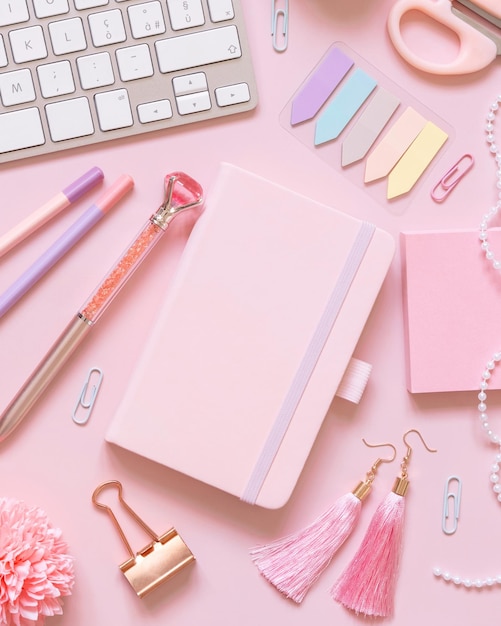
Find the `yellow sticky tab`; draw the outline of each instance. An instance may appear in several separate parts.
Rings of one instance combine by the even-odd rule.
[[[409,192],[415,184],[446,141],[448,137],[447,133],[431,122],[427,122],[416,138],[389,174],[387,190],[387,198],[391,199]]]

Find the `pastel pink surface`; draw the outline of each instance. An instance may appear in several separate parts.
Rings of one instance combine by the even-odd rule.
[[[500,288],[496,283],[496,275],[481,249],[477,230],[402,233],[401,237],[403,272],[403,296],[406,337],[407,389],[414,393],[476,390],[479,386],[483,366],[499,348],[499,334],[498,329],[501,312]],[[488,235],[494,248],[501,246],[501,231],[495,230]],[[501,385],[500,379],[494,379],[489,388],[499,389]]]
[[[439,452],[431,456],[416,443],[412,457],[401,563],[395,595],[395,618],[384,623],[411,626],[448,621],[459,626],[470,626],[470,616],[487,625],[499,612],[501,587],[466,589],[433,577],[434,565],[472,579],[500,574],[499,557],[493,546],[499,530],[500,509],[488,479],[495,452],[478,426],[477,392],[410,394],[406,390],[400,252],[396,256],[357,347],[357,356],[374,366],[359,406],[335,398],[289,503],[277,512],[240,503],[237,498],[106,443],[103,438],[122,399],[174,275],[191,225],[177,222],[119,296],[42,401],[1,450],[2,493],[41,506],[63,533],[75,558],[76,581],[72,596],[65,599],[63,616],[47,620],[46,626],[158,625],[203,626],[274,624],[281,626],[353,626],[364,621],[333,601],[328,591],[357,550],[377,506],[387,494],[399,469],[398,462],[383,466],[355,530],[300,607],[282,597],[259,574],[249,557],[248,549],[304,527],[362,479],[379,451],[364,447],[361,436],[371,442],[392,441],[403,454],[402,433],[416,427]],[[331,204],[354,217],[369,220],[398,239],[400,231],[474,229],[497,200],[495,165],[485,143],[485,117],[501,83],[501,63],[474,75],[441,80],[416,71],[397,55],[386,34],[386,18],[393,0],[340,2],[316,0],[291,3],[289,47],[282,55],[273,50],[269,32],[270,4],[244,2],[261,101],[255,113],[123,141],[1,167],[2,205],[0,212],[0,232],[6,232],[75,176],[96,163],[104,170],[107,184],[126,170],[137,183],[116,214],[111,214],[0,323],[0,405],[5,406],[49,346],[161,202],[165,174],[173,169],[187,171],[209,191],[222,161],[229,161],[324,204]],[[440,206],[428,196],[435,180],[412,192],[406,212],[397,212],[392,204],[380,204],[302,145],[277,123],[281,111],[324,52],[339,38],[452,125],[457,135],[447,154],[443,173],[467,151],[475,156],[475,167]],[[128,555],[107,516],[93,507],[90,497],[97,484],[112,477],[122,480],[126,501],[159,533],[174,525],[197,557],[194,566],[140,601],[117,567]],[[0,289],[9,285],[88,205],[84,202],[59,216],[1,260]],[[445,478],[453,473],[462,477],[464,494],[457,534],[449,538],[441,530]],[[90,367],[101,366],[105,375],[88,425],[76,426],[70,417]],[[434,59],[449,56],[456,42],[422,22],[406,28]],[[138,550],[149,541],[112,502],[133,547]],[[492,391],[488,404],[498,433],[499,397]],[[488,355],[481,354],[479,377]],[[501,373],[496,370],[491,383],[496,384]]]

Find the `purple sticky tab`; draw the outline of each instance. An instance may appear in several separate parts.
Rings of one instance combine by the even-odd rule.
[[[81,196],[104,179],[104,175],[101,169],[97,167],[93,167],[87,172],[68,186],[62,192],[68,199],[70,203],[72,203],[81,197]]]
[[[292,102],[290,125],[297,124],[313,118],[355,62],[338,48],[332,48],[325,56],[314,71],[307,80]]]

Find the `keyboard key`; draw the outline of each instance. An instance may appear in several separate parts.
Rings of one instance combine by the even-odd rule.
[[[82,22],[81,18],[73,18],[69,19],[51,22],[49,25],[49,30],[54,54],[59,56],[84,50],[87,46]]]
[[[217,104],[221,107],[247,102],[250,100],[250,95],[249,86],[245,83],[238,83],[240,84],[231,85],[219,88],[216,88],[215,93]]]
[[[99,120],[99,126],[102,131],[108,131],[132,126],[133,121],[128,94],[125,89],[113,90],[115,91],[103,92],[95,95],[95,102]]]
[[[131,26],[132,36],[137,39],[154,35],[159,35],[164,33],[166,29],[160,2],[154,1],[128,7],[128,11],[129,21]]]
[[[43,31],[40,25],[31,27],[9,31],[9,37],[14,59],[16,63],[22,63],[35,60],[42,59],[47,57],[47,49],[45,43]]]
[[[126,34],[121,11],[118,8],[113,10],[90,14],[88,18],[93,43],[95,47],[100,47],[111,44],[119,43],[126,40]]]
[[[167,4],[170,18],[171,26],[175,31],[202,25],[205,23],[201,1],[202,0],[167,0]]]
[[[116,55],[121,80],[125,82],[142,78],[153,76],[154,72],[150,53],[149,46],[145,44],[118,49]]]
[[[241,56],[240,45],[237,28],[233,25],[161,40],[155,43],[160,70],[163,73],[187,69],[201,65],[237,58]]]
[[[234,18],[234,10],[232,0],[208,0],[208,4],[210,16],[212,22],[219,22]]]
[[[81,97],[46,105],[45,109],[51,137],[53,142],[58,142],[94,134],[94,128],[88,99],[84,97]]]
[[[35,101],[35,92],[30,70],[24,69],[22,70],[8,72],[0,75],[0,94],[2,102],[4,106],[10,106]]]
[[[77,10],[82,10],[104,6],[108,5],[109,0],[75,0],[75,6]]]
[[[23,110],[0,114],[0,153],[4,153],[23,149],[31,147],[43,145],[45,141],[39,110],[36,108],[29,108]]]
[[[49,98],[69,94],[75,92],[75,86],[71,66],[68,60],[37,66],[37,72],[42,94],[44,98]]]
[[[169,100],[165,99],[159,101],[141,104],[137,107],[138,111],[138,116],[141,123],[148,123],[160,120],[170,119],[173,115],[172,108]]]
[[[190,94],[182,96],[176,98],[178,111],[180,115],[187,115],[203,111],[210,110],[211,104],[208,90],[207,91]]]
[[[6,67],[8,64],[8,60],[6,54],[5,46],[4,41],[2,35],[0,35],[0,67]]]
[[[174,93],[178,96],[199,91],[207,90],[207,80],[206,75],[202,72],[176,77],[173,80]]]
[[[1,0],[0,5],[0,26],[6,26],[29,21],[29,15],[26,0]]]
[[[115,81],[110,56],[108,52],[104,52],[80,57],[77,60],[77,66],[81,85],[84,90],[92,89],[98,87],[112,85]]]
[[[69,12],[68,0],[33,0],[34,4],[35,13],[38,18],[52,17],[53,16],[62,15]]]

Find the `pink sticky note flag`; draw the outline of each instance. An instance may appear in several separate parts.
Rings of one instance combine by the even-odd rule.
[[[424,127],[427,121],[424,117],[419,114],[416,110],[409,106],[397,120],[377,145],[367,159],[366,164],[364,181],[367,183],[387,176]]]

